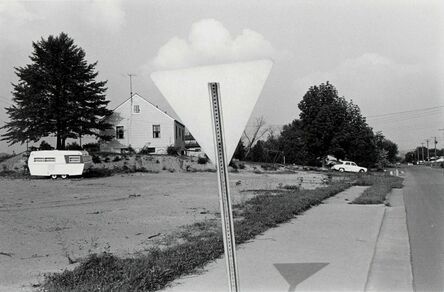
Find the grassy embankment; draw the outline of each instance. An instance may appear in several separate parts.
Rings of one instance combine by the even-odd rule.
[[[392,176],[376,175],[366,175],[358,178],[356,185],[367,186],[371,186],[364,191],[361,195],[352,202],[354,204],[380,204],[385,203],[386,197],[389,192],[394,188],[402,188],[403,179],[399,177]]]
[[[148,250],[146,254],[142,254],[131,258],[119,258],[111,254],[92,255],[72,271],[68,271],[58,274],[48,275],[42,287],[45,291],[154,291],[162,288],[178,277],[191,273],[197,269],[218,258],[223,254],[223,242],[220,224],[220,220],[210,220],[185,227],[165,239],[158,247]],[[240,205],[234,206],[234,210],[236,237],[236,243],[241,244],[264,232],[268,229],[290,220],[313,206],[320,204],[323,200],[337,194],[355,184],[373,185],[367,191],[372,202],[374,193],[381,192],[378,197],[385,197],[388,185],[393,185],[393,179],[389,177],[382,177],[364,176],[357,179],[353,176],[348,176],[350,179],[313,190],[300,190],[296,187],[287,186],[281,189],[264,192]]]

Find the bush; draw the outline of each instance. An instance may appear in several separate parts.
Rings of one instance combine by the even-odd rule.
[[[261,168],[268,171],[276,171],[277,169],[277,167],[275,165],[271,164],[263,164],[262,163]]]
[[[197,159],[198,164],[205,164],[210,160],[206,157],[198,157],[198,161]]]
[[[83,149],[87,151],[89,153],[95,153],[100,152],[100,147],[99,143],[88,143],[83,145]]]
[[[155,148],[153,147],[144,146],[140,151],[139,153],[142,154],[146,155],[149,154],[155,153]]]
[[[81,146],[75,142],[74,142],[70,144],[69,144],[65,147],[67,151],[68,150],[83,150]]]
[[[92,162],[96,164],[100,163],[102,162],[100,156],[94,155],[92,155]]]
[[[104,177],[112,176],[115,173],[111,170],[106,168],[89,168],[83,175],[83,177],[87,178]]]
[[[42,140],[40,146],[39,145],[39,150],[52,150],[55,148],[53,147],[48,143],[46,141]]]
[[[5,156],[1,156],[0,159],[0,163],[14,156],[15,155],[3,155]]]
[[[172,145],[171,145],[167,147],[167,154],[170,155],[175,156],[179,155],[179,148]]]

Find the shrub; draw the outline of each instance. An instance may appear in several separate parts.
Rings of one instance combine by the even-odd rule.
[[[0,163],[14,156],[15,155],[3,155],[5,156],[1,156],[0,159]]]
[[[87,178],[104,177],[111,176],[115,173],[111,170],[106,168],[89,168],[83,175],[83,177]]]
[[[261,165],[262,169],[269,171],[276,171],[277,169],[278,168],[274,165],[270,164],[263,164]]]
[[[179,148],[172,145],[171,145],[167,147],[167,154],[170,155],[175,156],[179,155]]]
[[[205,164],[207,163],[209,159],[206,157],[198,157],[198,161],[197,159],[198,164]]]
[[[83,145],[83,149],[90,153],[95,153],[100,152],[100,147],[99,143],[88,143]]]
[[[66,148],[65,146],[66,150],[82,150],[82,147],[78,144],[75,142],[74,142],[70,144],[67,144]]]
[[[94,155],[92,155],[92,162],[96,164],[100,163],[102,162],[100,156]]]
[[[155,148],[153,147],[144,146],[140,151],[139,153],[141,154],[148,155],[146,154],[151,154],[155,152]]]
[[[39,145],[39,150],[52,150],[55,148],[53,147],[48,143],[46,141],[42,140],[40,146]]]

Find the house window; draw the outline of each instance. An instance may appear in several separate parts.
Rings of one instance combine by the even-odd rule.
[[[134,113],[140,113],[140,106],[138,105],[134,105],[133,110]]]
[[[153,138],[160,138],[160,125],[153,125]]]
[[[116,138],[119,139],[124,139],[124,127],[122,126],[116,126]]]

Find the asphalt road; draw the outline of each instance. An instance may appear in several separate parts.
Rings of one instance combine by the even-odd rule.
[[[413,286],[416,291],[444,291],[444,174],[443,169],[433,169],[423,166],[407,168],[404,190],[404,197],[407,215],[407,223],[410,241],[413,276]]]

